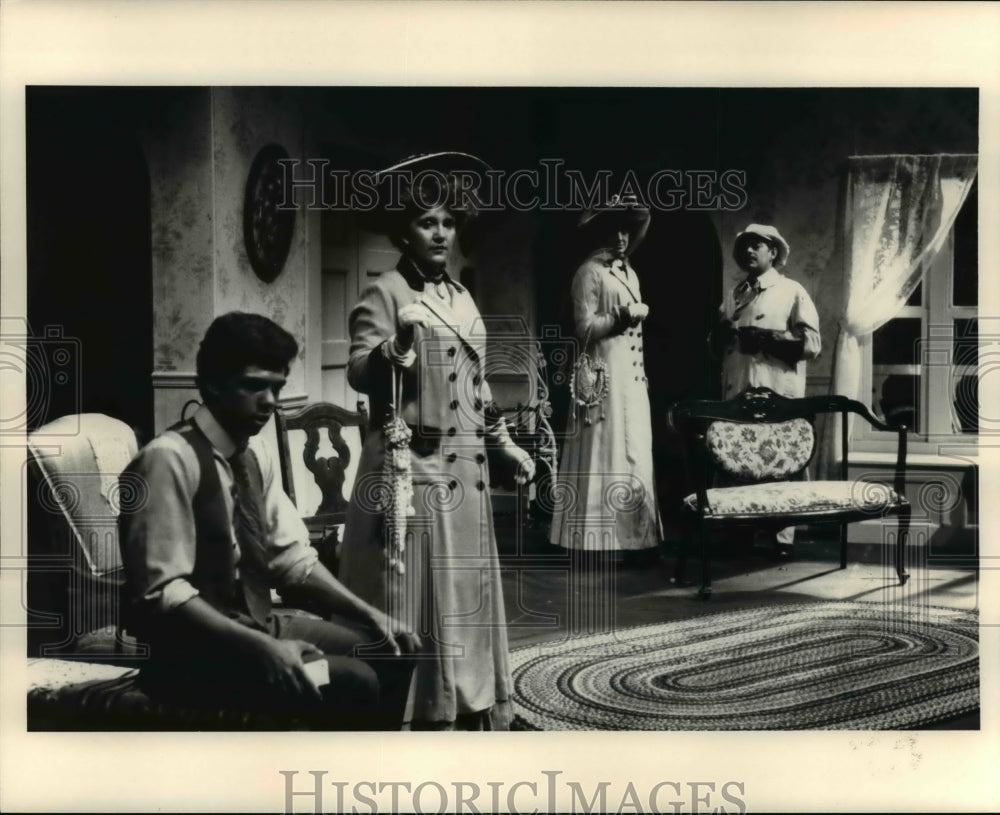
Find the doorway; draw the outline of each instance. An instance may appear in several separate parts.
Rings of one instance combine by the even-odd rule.
[[[70,387],[54,388],[46,381],[29,381],[27,388],[47,388],[44,400],[29,392],[28,403],[37,405],[28,418],[29,430],[69,413],[98,412],[120,419],[134,428],[141,444],[153,433],[153,399],[151,379],[153,351],[150,181],[144,156],[132,125],[129,90],[85,88],[29,87],[26,96],[27,245],[27,318],[34,337],[59,334],[76,356]]]

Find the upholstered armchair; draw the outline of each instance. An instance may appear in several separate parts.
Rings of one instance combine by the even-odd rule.
[[[119,475],[138,450],[135,434],[127,424],[102,414],[83,414],[62,417],[29,434],[27,441],[26,486],[28,569],[28,635],[30,653],[36,656],[84,657],[87,653],[122,654],[127,641],[118,626],[118,596],[124,577],[118,544],[117,519],[122,503],[137,499],[143,485],[119,482]]]
[[[28,577],[28,652],[27,726],[30,731],[96,731],[279,730],[309,729],[309,723],[285,714],[258,710],[207,708],[153,699],[144,691],[137,676],[148,649],[119,628],[119,593],[125,583],[118,539],[117,515],[145,497],[144,484],[119,478],[138,448],[131,427],[103,414],[65,416],[29,434],[26,466]]]

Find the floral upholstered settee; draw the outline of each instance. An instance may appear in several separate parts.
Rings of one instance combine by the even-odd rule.
[[[777,530],[790,525],[829,523],[840,524],[841,568],[847,567],[846,523],[891,515],[897,518],[895,565],[899,583],[906,583],[905,554],[911,507],[905,496],[906,428],[891,428],[878,421],[862,403],[837,395],[788,399],[766,388],[751,388],[727,401],[687,400],[672,405],[669,421],[684,437],[688,475],[693,491],[683,499],[682,508],[700,545],[703,566],[701,596],[711,595],[711,531],[730,525]],[[892,484],[848,478],[847,415],[856,414],[880,430],[898,433],[896,472]],[[817,447],[814,420],[818,414],[838,414],[841,422],[840,478],[831,480],[800,480]]]

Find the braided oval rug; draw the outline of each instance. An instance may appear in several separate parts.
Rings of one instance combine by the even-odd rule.
[[[514,683],[515,730],[699,730],[908,729],[979,709],[978,614],[928,606],[851,602],[823,602],[772,606],[714,614],[519,648],[510,653]]]

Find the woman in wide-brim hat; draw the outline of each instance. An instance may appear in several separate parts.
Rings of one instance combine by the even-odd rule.
[[[488,486],[487,447],[494,465],[507,468],[521,484],[533,477],[533,460],[511,441],[484,377],[486,341],[480,314],[468,290],[450,274],[458,236],[475,215],[455,183],[455,170],[478,171],[488,169],[481,160],[463,153],[437,153],[404,160],[376,175],[379,200],[364,222],[387,235],[402,254],[395,269],[382,274],[361,296],[349,317],[351,340],[347,379],[354,389],[369,396],[372,423],[362,450],[341,551],[341,579],[354,592],[420,630],[425,650],[418,656],[406,719],[411,729],[504,729],[509,728],[511,687],[504,606]],[[387,518],[393,499],[399,512]]]
[[[568,430],[559,470],[559,484],[554,494],[554,510],[550,541],[562,547],[594,551],[641,552],[653,557],[662,535],[653,479],[651,417],[643,350],[643,324],[649,308],[642,301],[638,277],[627,259],[644,236],[650,220],[649,210],[634,200],[615,199],[604,206],[587,212],[580,219],[581,236],[592,250],[575,274],[571,291],[574,331],[580,350],[594,360],[593,366],[574,369]]]

